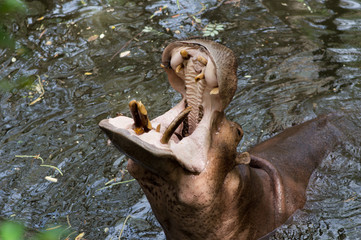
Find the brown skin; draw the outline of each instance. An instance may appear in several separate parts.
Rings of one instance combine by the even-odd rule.
[[[223,109],[227,106],[235,91],[236,69],[230,70],[224,67],[219,67],[222,52],[226,52],[227,58],[231,65],[235,63],[231,53],[222,46],[220,52],[216,44],[200,40],[209,51],[217,67],[217,72],[221,103],[219,109],[213,111],[210,123],[208,127],[210,135],[210,145],[207,151],[206,166],[199,172],[191,171],[178,161],[177,155],[162,150],[134,137],[128,131],[132,131],[111,124],[111,121],[104,120],[99,124],[117,148],[129,156],[128,169],[131,175],[136,178],[146,195],[156,217],[164,229],[167,239],[189,239],[193,240],[202,239],[257,239],[265,235],[285,222],[296,209],[302,208],[306,200],[306,190],[310,176],[322,160],[340,141],[342,134],[334,124],[342,117],[335,115],[326,115],[288,129],[268,140],[255,146],[249,150],[250,156],[244,160],[244,155],[237,153],[237,146],[243,135],[243,131],[239,125],[226,119]],[[173,69],[169,67],[170,51],[168,47],[163,55],[163,62],[170,77],[174,76]],[[177,77],[172,83],[181,90],[181,79]],[[119,121],[126,121],[123,117],[119,117]],[[176,47],[181,43],[175,42]]]
[[[336,145],[340,144],[344,137],[342,132],[336,126],[336,122],[341,120],[343,117],[335,114],[329,114],[290,128],[270,139],[253,147],[249,152],[252,155],[266,159],[279,171],[284,187],[285,202],[286,216],[290,216],[297,209],[302,208],[306,200],[305,194],[309,179],[312,173],[325,157]]]
[[[280,197],[284,199],[285,205],[281,214],[275,207],[275,200],[279,193],[275,193],[273,176],[269,172],[267,166],[252,159],[249,165],[237,164],[235,160],[237,156],[236,148],[243,135],[241,126],[226,119],[222,113],[218,113],[217,118],[212,127],[212,144],[208,155],[209,163],[204,171],[199,174],[192,174],[171,159],[166,165],[157,165],[157,171],[168,174],[161,176],[154,173],[154,169],[150,170],[136,163],[140,160],[129,160],[128,167],[130,174],[136,178],[146,195],[152,207],[154,214],[162,226],[168,239],[256,239],[266,234],[282,224],[297,209],[302,208],[306,200],[306,188],[311,174],[321,161],[340,141],[342,134],[332,123],[340,117],[333,115],[323,116],[286,130],[280,134],[252,148],[249,154],[262,158],[279,172],[284,191]],[[114,144],[118,145],[115,137],[108,133]]]
[[[243,133],[239,125],[229,121],[225,118],[223,114],[219,113],[216,122],[213,126],[212,143],[211,151],[209,153],[209,164],[205,170],[198,175],[191,174],[183,168],[178,166],[173,169],[166,178],[162,178],[144,168],[140,167],[135,161],[129,160],[128,165],[128,170],[137,180],[140,184],[152,206],[153,211],[163,228],[168,239],[225,239],[225,233],[231,238],[238,235],[239,209],[244,203],[239,202],[240,199],[233,195],[242,187],[238,170],[235,166],[236,150],[237,144],[241,140]]]

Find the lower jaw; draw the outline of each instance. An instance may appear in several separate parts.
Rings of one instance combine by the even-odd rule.
[[[101,127],[109,130],[114,134],[118,135],[121,140],[114,144],[125,153],[132,158],[136,158],[138,155],[133,152],[132,146],[136,145],[138,149],[142,148],[152,159],[157,156],[162,157],[170,156],[178,162],[182,167],[191,172],[197,174],[203,171],[207,164],[207,155],[210,144],[210,130],[214,116],[213,112],[206,112],[192,134],[180,140],[174,133],[167,144],[162,144],[161,141],[162,136],[165,129],[172,119],[174,119],[179,113],[183,111],[185,105],[183,100],[167,112],[151,121],[152,126],[155,127],[161,124],[162,126],[160,133],[153,129],[149,131],[139,135],[133,130],[134,120],[128,117],[122,116],[105,120],[100,123]],[[181,132],[181,130],[176,131]],[[131,152],[131,154],[126,152]]]

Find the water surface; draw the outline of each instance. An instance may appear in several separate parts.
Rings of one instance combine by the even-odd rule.
[[[126,239],[164,239],[164,235],[152,212],[144,195],[135,181],[100,190],[111,179],[118,181],[133,179],[126,171],[126,158],[107,142],[106,138],[97,125],[101,119],[115,116],[118,112],[129,115],[128,102],[132,99],[140,100],[146,105],[151,118],[162,114],[179,101],[180,97],[170,86],[159,64],[162,50],[171,40],[202,35],[207,23],[225,26],[213,39],[230,47],[238,57],[238,89],[235,97],[227,110],[228,117],[242,125],[246,134],[239,147],[240,152],[286,128],[329,112],[346,112],[347,123],[344,127],[348,141],[329,155],[315,173],[308,190],[308,201],[303,209],[296,212],[292,220],[278,229],[274,239],[356,239],[361,231],[361,152],[360,143],[361,115],[361,51],[360,34],[361,4],[355,1],[228,1],[221,5],[216,1],[178,1],[161,1],[71,0],[29,1],[27,19],[13,24],[11,29],[17,38],[17,51],[0,50],[0,76],[2,89],[0,93],[0,216],[21,221],[31,228],[39,229],[61,225],[66,228],[71,224],[72,238],[84,231],[86,239],[117,239],[126,217],[130,215],[122,236]],[[42,167],[40,159],[15,157],[15,155],[40,155],[47,165],[57,166],[64,175],[49,167]],[[45,180],[46,175],[58,178],[57,184]],[[29,106],[41,94],[41,85],[44,89],[43,99]],[[119,57],[120,52],[127,56]]]

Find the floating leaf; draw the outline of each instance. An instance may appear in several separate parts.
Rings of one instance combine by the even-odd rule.
[[[98,35],[94,35],[90,37],[86,40],[89,42],[96,40],[99,36]]]
[[[145,26],[143,30],[142,31],[142,32],[146,32],[147,33],[153,31],[153,28],[151,27]]]
[[[52,176],[46,176],[45,179],[51,182],[56,183],[58,182],[58,179],[56,178],[50,177]]]
[[[126,57],[126,56],[130,55],[130,51],[123,51],[125,52],[121,52],[119,56],[120,56],[120,58]]]

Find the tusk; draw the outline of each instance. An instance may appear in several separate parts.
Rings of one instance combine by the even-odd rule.
[[[203,58],[205,57],[199,56],[198,55],[197,60],[203,64],[203,65],[207,65],[207,61],[208,63],[207,59]]]
[[[156,132],[160,132],[161,126],[161,124],[158,124],[156,128]]]
[[[141,126],[141,122],[139,114],[137,108],[137,104],[136,100],[133,100],[129,102],[129,105],[130,111],[132,115],[134,122],[134,126],[137,128]]]
[[[147,111],[145,107],[141,102],[140,100],[137,104],[138,105],[139,113],[140,113],[142,126],[147,132],[152,129],[152,128],[151,124],[147,115]]]
[[[186,60],[190,58],[190,56],[186,50],[184,49],[180,51],[180,56],[181,54],[182,58]]]
[[[188,115],[191,112],[192,106],[190,106],[186,108],[181,112],[178,115],[170,124],[165,131],[160,141],[161,141],[162,144],[167,144],[169,141],[174,132],[183,121]]]
[[[200,80],[205,78],[205,74],[202,72],[195,77],[195,81],[198,82]]]
[[[151,130],[152,128],[151,124],[147,115],[147,111],[145,107],[140,101],[138,103],[136,100],[132,100],[129,104],[130,111],[132,115],[134,122],[134,130],[138,135],[142,134]]]
[[[180,63],[176,68],[175,72],[177,73],[181,72],[180,71],[183,67],[182,63],[181,65]]]
[[[211,95],[214,95],[219,94],[219,88],[217,87],[215,88],[213,88],[210,92]]]

